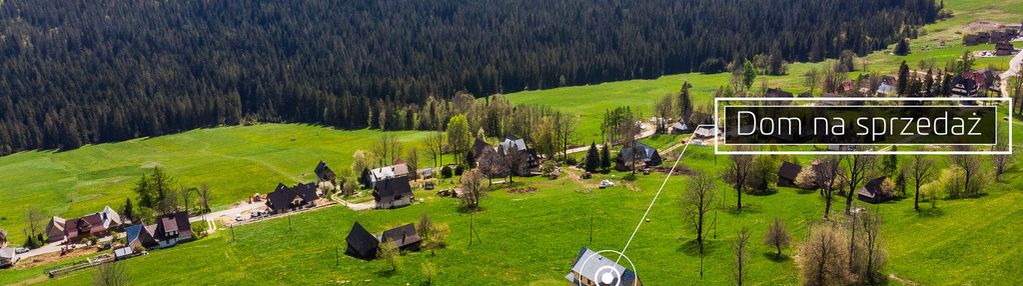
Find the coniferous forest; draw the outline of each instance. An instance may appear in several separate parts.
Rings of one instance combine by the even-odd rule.
[[[918,26],[935,20],[938,8],[932,0],[744,0],[629,1],[613,0],[347,0],[306,0],[292,1],[232,0],[130,1],[123,0],[5,0],[0,3],[0,155],[31,149],[73,149],[87,144],[166,134],[195,128],[251,122],[297,122],[321,124],[340,128],[437,129],[439,124],[411,123],[419,119],[436,117],[459,91],[482,95],[638,78],[693,71],[718,72],[760,53],[792,61],[811,61],[838,56],[844,49],[864,54],[912,36]]]

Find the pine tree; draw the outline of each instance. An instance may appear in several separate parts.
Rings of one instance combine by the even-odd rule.
[[[135,215],[133,206],[130,198],[126,198],[125,204],[123,209],[122,212],[123,217],[127,218],[127,220],[131,221],[135,221]]]
[[[909,68],[905,61],[903,60],[900,65],[897,82],[897,90],[898,94],[903,96],[906,95],[908,85],[908,81],[910,74]]]
[[[601,162],[600,155],[595,143],[591,142],[591,145],[587,153],[585,164],[585,169],[589,172],[593,172],[597,171],[600,167]]]
[[[909,54],[910,53],[910,49],[908,39],[904,38],[896,44],[895,51],[894,49],[894,54],[900,56],[905,56]]]
[[[604,144],[604,145],[601,151],[600,162],[601,169],[605,171],[609,170],[611,166],[611,160],[610,155],[609,144]]]

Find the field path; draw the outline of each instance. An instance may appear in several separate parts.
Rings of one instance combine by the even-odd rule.
[[[1001,93],[1003,97],[1010,97],[1008,89],[1008,79],[1014,76],[1020,72],[1021,63],[1023,63],[1023,50],[1022,50],[1010,60],[1009,69],[1001,74],[1000,77],[1001,81],[1000,85]]]

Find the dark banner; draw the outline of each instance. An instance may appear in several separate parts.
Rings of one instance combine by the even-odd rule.
[[[995,145],[997,136],[997,116],[995,106],[724,106],[723,125],[726,145],[811,144],[817,145],[838,144],[860,145],[875,144],[948,144]]]

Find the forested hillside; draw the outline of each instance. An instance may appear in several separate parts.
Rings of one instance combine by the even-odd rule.
[[[938,8],[932,0],[689,0],[685,1],[547,0],[441,0],[422,1],[316,0],[288,1],[232,0],[133,1],[117,0],[5,0],[0,9],[0,155],[35,148],[73,149],[85,144],[165,134],[195,128],[248,121],[317,123],[343,128],[410,128],[430,125],[379,126],[380,113],[400,113],[404,121],[416,121],[427,98],[451,98],[457,90],[479,95],[637,78],[692,71],[720,72],[733,62],[762,53],[773,60],[817,60],[835,56],[847,49],[863,54],[913,35],[917,26],[935,19]]]

